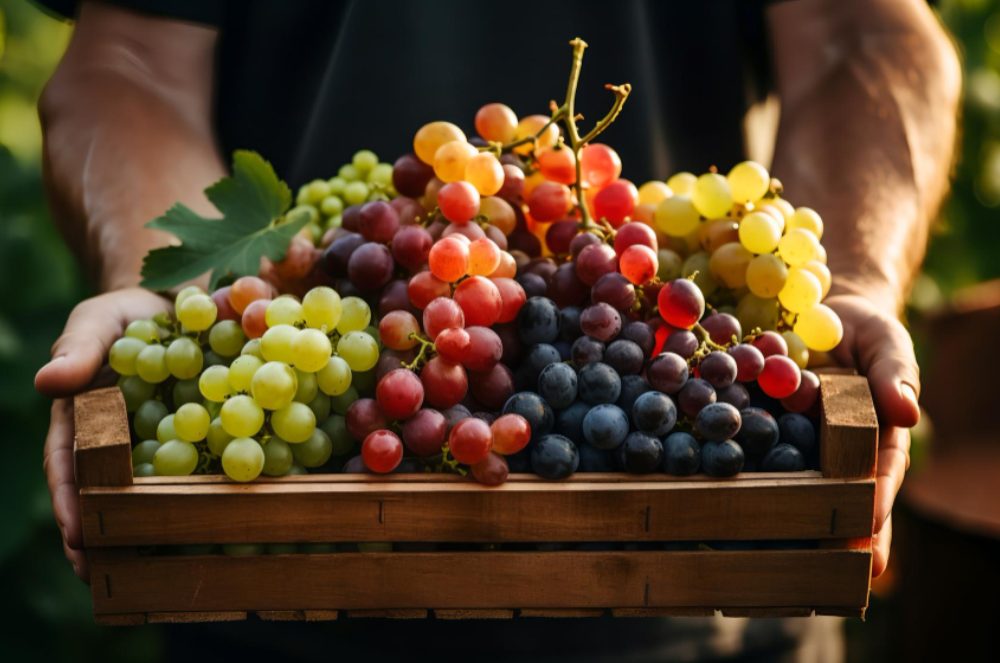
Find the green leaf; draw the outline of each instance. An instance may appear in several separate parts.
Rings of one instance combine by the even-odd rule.
[[[291,190],[278,178],[270,164],[255,152],[240,150],[233,154],[233,175],[217,182],[204,191],[207,197],[222,214],[221,219],[208,219],[179,203],[170,208],[164,215],[148,223],[147,227],[170,232],[180,240],[182,244],[152,250],[145,257],[142,270],[142,286],[156,290],[164,290],[211,271],[210,287],[215,288],[223,278],[257,274],[262,256],[277,262],[284,257],[292,237],[309,222],[308,214],[283,217],[291,204]]]

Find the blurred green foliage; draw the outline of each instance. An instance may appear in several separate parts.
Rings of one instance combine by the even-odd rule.
[[[160,632],[152,628],[104,629],[93,626],[88,589],[74,577],[63,557],[41,468],[41,448],[48,421],[48,403],[33,391],[31,381],[74,303],[87,295],[82,277],[51,222],[44,203],[40,169],[40,135],[35,108],[39,92],[68,42],[70,26],[50,17],[23,0],[0,0],[0,404],[5,439],[0,467],[0,519],[4,524],[0,543],[0,585],[6,589],[0,612],[0,660],[103,661],[157,661],[161,647]],[[941,215],[917,295],[928,304],[964,285],[999,276],[1000,208],[1000,0],[943,0],[939,13],[955,36],[966,70],[961,159],[957,165],[953,194]]]

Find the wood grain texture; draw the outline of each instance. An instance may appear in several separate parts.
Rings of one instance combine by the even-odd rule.
[[[201,543],[256,542],[459,541],[467,542],[744,540],[841,538],[870,535],[874,492],[873,480],[747,478],[739,481],[601,482],[581,479],[558,484],[514,483],[492,489],[465,483],[429,484],[373,484],[363,489],[344,483],[144,485],[115,489],[87,489],[80,494],[85,543],[88,547]]]
[[[512,619],[514,616],[514,610],[510,609],[434,609],[433,614],[436,619],[449,620],[461,620],[472,619],[476,620],[489,619]]]
[[[118,387],[109,387],[82,393],[74,397],[74,458],[77,487],[84,488],[96,486],[127,486],[132,484],[131,446],[128,419],[123,398]]]
[[[820,442],[821,466],[824,477],[832,478],[865,478],[874,477],[878,442],[878,423],[867,379],[861,376],[829,374],[819,374],[822,415],[820,429]]]
[[[226,610],[216,611],[182,611],[150,612],[146,613],[146,621],[151,624],[164,623],[172,624],[185,623],[216,622],[241,621],[247,619],[248,611]]]
[[[540,609],[538,608],[527,608],[518,610],[518,617],[523,618],[588,618],[601,617],[607,612],[602,609],[581,609],[559,608]]]
[[[408,553],[356,553],[305,555],[293,562],[268,556],[252,557],[143,557],[120,551],[99,551],[91,559],[96,614],[218,612],[229,615],[242,610],[331,610],[366,611],[439,609],[636,608],[826,607],[859,609],[867,604],[870,553],[839,550],[786,551],[688,552]]]

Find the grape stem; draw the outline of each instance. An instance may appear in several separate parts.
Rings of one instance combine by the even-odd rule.
[[[714,342],[711,338],[709,333],[700,323],[696,323],[692,330],[698,338],[702,345],[710,350],[723,351],[727,350],[726,346],[720,345]]]
[[[437,352],[434,343],[422,337],[416,332],[410,332],[408,339],[416,340],[421,344],[421,348],[419,352],[412,362],[403,365],[404,368],[416,372],[428,358],[427,355],[428,352]]]

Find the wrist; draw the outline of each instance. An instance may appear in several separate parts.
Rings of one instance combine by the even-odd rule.
[[[870,301],[880,308],[894,316],[898,315],[902,309],[904,297],[899,287],[886,278],[876,278],[869,276],[862,276],[851,274],[838,274],[834,273],[828,297],[847,296],[861,297]]]

